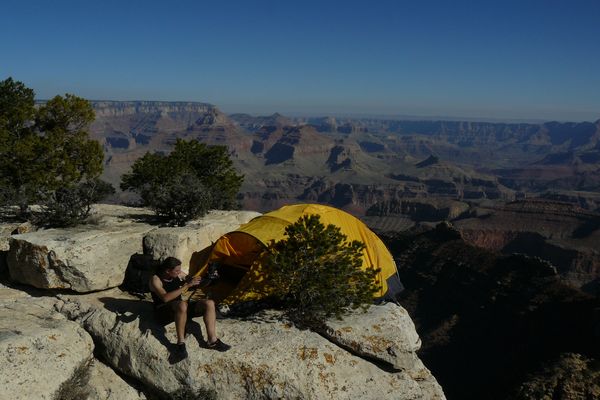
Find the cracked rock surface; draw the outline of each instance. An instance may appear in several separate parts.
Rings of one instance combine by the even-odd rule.
[[[401,315],[406,311],[393,304],[371,307],[369,312],[376,316],[365,320],[368,325],[376,320],[381,330],[371,332],[365,327],[353,324],[352,335],[344,339],[344,332],[338,340],[360,341],[363,348],[374,341],[390,343],[401,359],[409,358],[411,362],[397,360],[402,369],[382,368],[380,361],[390,364],[390,353],[385,356],[371,348],[370,356],[375,362],[336,344],[323,335],[307,330],[298,330],[276,311],[265,311],[243,319],[221,319],[217,323],[218,335],[233,348],[229,352],[221,353],[204,348],[203,325],[199,317],[191,322],[186,343],[189,357],[173,363],[170,351],[176,337],[173,323],[163,327],[154,323],[151,303],[139,300],[115,289],[109,292],[82,295],[61,295],[60,312],[79,323],[92,335],[104,360],[115,369],[138,380],[155,392],[167,394],[183,390],[214,392],[219,399],[274,399],[283,398],[356,399],[445,399],[443,391],[430,373],[415,356],[406,356],[419,346],[418,335],[409,333],[411,344],[393,343],[405,334],[384,338],[385,333],[395,329],[414,329],[414,325],[398,326],[398,318],[390,318],[389,323],[376,317],[389,312]],[[359,332],[369,332],[368,339]]]
[[[35,298],[13,289],[2,287],[0,293],[0,399],[53,399],[63,384],[67,381],[92,358],[94,346],[92,339],[79,324],[72,322],[53,309],[59,300],[49,297]]]

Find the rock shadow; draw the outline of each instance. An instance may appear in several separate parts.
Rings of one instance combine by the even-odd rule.
[[[172,364],[176,363],[182,360],[181,354],[178,354],[176,344],[170,341],[166,334],[166,326],[174,322],[161,323],[155,316],[153,305],[150,301],[105,297],[99,298],[106,309],[116,314],[117,320],[123,323],[130,323],[139,320],[138,327],[142,336],[148,333],[153,336],[166,348],[169,353],[169,357],[168,361]],[[196,321],[194,321],[192,316],[189,316],[186,327],[186,335],[192,335],[196,340],[201,348],[206,346],[206,341],[203,336],[200,324]]]

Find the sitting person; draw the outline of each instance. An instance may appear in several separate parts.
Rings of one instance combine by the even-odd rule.
[[[202,315],[206,328],[207,340],[207,348],[226,352],[231,347],[217,338],[216,333],[216,313],[215,302],[210,299],[199,300],[188,303],[188,301],[182,299],[182,293],[190,288],[200,285],[201,277],[194,277],[188,280],[186,275],[181,269],[181,261],[173,257],[167,257],[160,265],[155,275],[150,278],[149,284],[155,308],[155,314],[160,323],[165,324],[175,321],[177,337],[177,351],[184,357],[188,355],[185,346],[185,332],[188,316],[193,317]]]

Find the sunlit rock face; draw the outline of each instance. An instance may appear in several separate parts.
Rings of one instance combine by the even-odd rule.
[[[215,393],[218,399],[260,398],[275,399],[283,398],[380,399],[444,399],[443,390],[414,353],[420,346],[420,340],[406,311],[394,304],[371,307],[367,314],[357,313],[341,321],[331,322],[325,332],[320,333],[297,329],[277,311],[265,311],[243,319],[226,318],[218,321],[218,335],[233,348],[222,354],[203,347],[204,339],[199,320],[189,326],[190,335],[186,341],[189,356],[186,360],[173,362],[170,352],[170,344],[175,342],[176,337],[173,323],[163,327],[153,323],[151,305],[113,290],[105,295],[61,296],[64,303],[60,309],[68,318],[80,322],[98,344],[103,359],[122,373],[133,377],[156,392],[166,394],[181,391],[207,391]]]
[[[212,211],[202,218],[189,222],[186,227],[172,228],[162,228],[148,223],[151,218],[151,211],[147,209],[108,205],[95,205],[94,224],[87,224],[72,228],[39,230],[35,232],[10,236],[10,248],[6,255],[9,274],[12,280],[39,288],[50,289],[69,289],[79,292],[87,292],[111,288],[123,284],[126,270],[132,257],[137,254],[147,254],[152,260],[160,261],[169,256],[179,258],[184,264],[184,269],[188,269],[192,254],[209,246],[222,235],[233,230],[260,214],[255,212],[237,211]]]
[[[104,205],[95,224],[81,225],[73,228],[40,230],[11,237],[7,260],[9,273],[12,280],[39,288],[52,289],[69,289],[79,292],[87,292],[115,287],[122,283],[129,260],[133,254],[142,253],[142,243],[144,235],[156,227],[136,220],[132,216],[139,212],[146,215],[150,214],[149,210]]]
[[[17,290],[0,286],[0,356],[2,360],[0,364],[0,398],[23,399],[54,399],[62,386],[76,375],[92,359],[94,346],[92,339],[79,324],[72,322],[54,310],[54,306],[59,302],[56,298],[50,297],[35,298]]]

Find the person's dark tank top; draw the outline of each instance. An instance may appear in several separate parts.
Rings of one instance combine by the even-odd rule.
[[[166,280],[159,276],[159,278],[163,285],[164,290],[168,293],[179,288],[185,284],[185,281],[179,278],[174,278],[170,280]],[[156,294],[152,290],[151,293],[154,303],[155,308],[156,307],[166,303]],[[175,300],[181,300],[181,295],[179,295]]]

